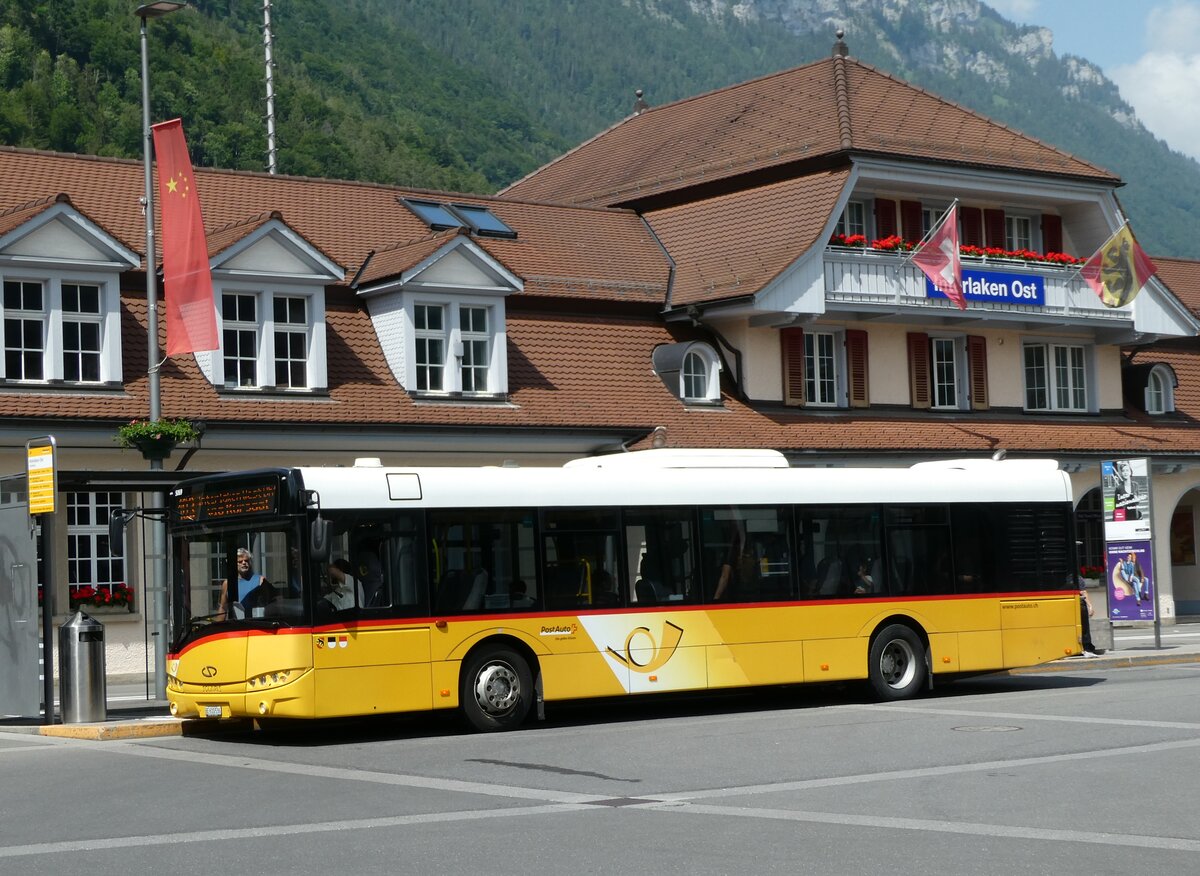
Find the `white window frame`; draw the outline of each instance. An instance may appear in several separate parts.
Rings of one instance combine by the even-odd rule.
[[[218,311],[220,350],[214,351],[208,361],[214,386],[230,392],[251,392],[274,391],[291,394],[307,394],[327,389],[327,362],[325,346],[325,312],[324,289],[284,283],[250,285],[224,282],[215,288],[215,295],[221,306]],[[254,353],[255,377],[253,384],[239,385],[227,384],[225,370],[225,332],[227,328],[255,331]],[[282,386],[276,384],[276,366],[281,360],[276,347],[277,334],[292,335],[302,333],[304,337],[306,386]],[[227,325],[224,319],[224,302],[227,295],[253,296],[255,300],[255,318],[253,322],[240,322]],[[275,316],[276,298],[304,299],[305,323],[277,322]],[[199,361],[203,354],[196,354]]]
[[[1094,367],[1094,350],[1091,345],[1074,340],[1040,339],[1023,340],[1021,356],[1023,403],[1025,411],[1080,413],[1096,411]],[[1038,385],[1046,393],[1045,405],[1031,404],[1031,369],[1029,358],[1031,349],[1040,349],[1042,363],[1034,366],[1041,374],[1042,380]],[[1068,360],[1065,370],[1062,366],[1065,356]]]
[[[0,380],[17,385],[65,384],[69,386],[99,386],[120,384],[122,376],[119,285],[116,279],[77,271],[32,272],[10,269],[0,269],[0,331],[9,318],[38,319],[42,322],[42,377],[34,378],[7,375],[7,345],[0,357]],[[97,325],[99,329],[99,376],[97,380],[66,380],[64,322],[73,322]],[[4,307],[3,284],[11,282],[38,284],[42,290],[42,308],[40,312],[21,310],[10,312]],[[64,284],[98,288],[99,313],[64,315],[62,308],[62,288]]]
[[[931,335],[929,339],[930,347],[930,394],[931,408],[937,410],[961,410],[967,408],[967,391],[968,381],[965,336]]]
[[[1025,249],[1034,250],[1036,245],[1035,232],[1036,224],[1031,216],[1022,214],[1005,212],[1005,250],[1014,251]]]
[[[679,398],[688,403],[708,403],[720,401],[720,380],[721,362],[714,349],[706,343],[693,343],[686,351],[680,364],[679,379]]]
[[[866,237],[868,228],[866,202],[862,200],[849,200],[846,205],[836,224],[835,233],[844,235],[847,237],[860,234]]]
[[[488,373],[490,369],[492,337],[489,328],[491,320],[491,308],[475,304],[462,304],[457,307],[459,322],[459,337],[456,343],[461,346],[461,352],[457,353],[460,385],[464,394],[486,394],[488,385]],[[473,318],[481,314],[483,323],[482,329],[475,325]]]
[[[116,584],[127,583],[124,544],[118,553],[111,553],[108,524],[110,513],[126,504],[122,492],[69,492],[66,503],[67,529],[68,594],[72,587],[92,586],[96,591],[105,590],[111,593]]]
[[[308,378],[312,329],[311,321],[308,316],[311,304],[308,296],[276,293],[271,298],[274,325],[271,337],[272,358],[272,370],[275,388],[287,390],[308,390],[311,384]],[[303,308],[303,319],[298,322],[286,318],[292,314],[285,314],[285,318],[281,320],[278,314],[279,305],[284,302],[297,304]],[[301,342],[301,355],[297,357],[292,355],[290,349],[280,349],[281,339],[287,346],[298,337]],[[302,363],[304,380],[295,384],[292,380],[292,366],[298,362]],[[286,380],[280,382],[279,377],[281,365],[288,373]],[[290,310],[290,306],[285,306],[285,310]]]
[[[414,337],[413,354],[415,373],[414,388],[421,392],[446,392],[450,345],[447,304],[443,302],[429,302],[417,301],[413,307],[413,325]],[[432,328],[428,316],[434,313],[438,314],[438,326]],[[436,372],[437,380],[431,379]]]
[[[806,330],[804,334],[805,407],[843,408],[847,406],[845,339],[843,330]],[[830,347],[828,351],[817,348],[827,342]]]
[[[501,296],[469,296],[445,294],[422,290],[405,295],[403,308],[404,316],[404,349],[411,352],[405,358],[404,386],[410,392],[429,397],[444,396],[491,397],[507,394],[506,338],[504,300]],[[444,346],[443,379],[441,389],[418,389],[419,368],[427,364],[417,362],[417,338],[434,337],[427,332],[418,332],[416,325],[416,309],[418,305],[443,307]],[[486,332],[463,331],[462,319],[463,309],[482,309],[486,311]],[[464,390],[463,367],[471,368],[476,376],[484,375],[486,386]],[[479,349],[468,345],[486,341],[486,362],[473,361],[473,351]]]
[[[1175,411],[1174,398],[1174,382],[1171,371],[1163,365],[1157,365],[1148,373],[1144,399],[1146,413],[1153,415],[1161,415]]]

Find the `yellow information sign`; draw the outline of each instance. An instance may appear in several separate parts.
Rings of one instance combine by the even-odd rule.
[[[37,440],[49,442],[44,444],[27,443],[27,468],[29,511],[31,515],[55,512],[55,503],[57,490],[56,479],[55,448],[53,438]]]

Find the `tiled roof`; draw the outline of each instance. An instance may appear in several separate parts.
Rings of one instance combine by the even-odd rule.
[[[504,196],[606,205],[632,203],[649,196],[768,168],[847,153],[866,153],[917,160],[1084,178],[1104,183],[1118,183],[1118,178],[1102,169],[851,58],[834,57],[641,112],[630,117],[502,191]]]
[[[348,272],[347,283],[370,251],[428,237],[431,229],[397,199],[413,195],[484,205],[519,234],[516,240],[486,239],[485,247],[510,270],[527,281],[530,294],[573,295],[611,300],[664,301],[669,263],[637,215],[630,211],[545,205],[444,193],[417,192],[386,185],[196,168],[196,180],[206,227],[218,245],[236,242],[278,212],[289,227]],[[144,253],[145,233],[140,201],[145,187],[141,162],[0,147],[0,212],[37,201],[49,205],[58,192],[67,192],[73,205],[132,250]]]
[[[362,265],[354,280],[357,284],[366,285],[385,278],[394,277],[413,267],[430,256],[465,230],[461,229],[448,229],[431,233],[415,241],[408,241],[378,250],[369,256],[368,260]]]
[[[830,217],[848,177],[848,169],[818,173],[757,188],[647,213],[645,217],[676,262],[676,274],[669,304],[676,306],[754,294],[815,244]]]
[[[1167,258],[1154,256],[1152,260],[1158,269],[1158,276],[1192,313],[1200,317],[1200,261]]]

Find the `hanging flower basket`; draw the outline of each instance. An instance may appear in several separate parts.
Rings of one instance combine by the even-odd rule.
[[[192,422],[181,419],[161,419],[156,421],[134,420],[117,428],[116,439],[120,446],[134,448],[140,451],[146,460],[163,460],[170,456],[177,444],[193,441],[200,437],[200,432]]]

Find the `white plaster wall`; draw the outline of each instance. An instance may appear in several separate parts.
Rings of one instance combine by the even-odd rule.
[[[902,326],[878,325],[868,327],[868,385],[870,404],[875,405],[897,405],[904,406],[910,404],[910,394],[907,353],[907,328]]]

